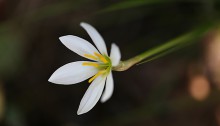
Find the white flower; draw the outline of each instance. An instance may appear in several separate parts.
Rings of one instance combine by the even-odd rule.
[[[90,25],[86,23],[79,24],[84,28],[89,35],[93,41],[97,48],[97,49],[91,44],[87,41],[83,39],[76,36],[70,35],[63,36],[59,38],[62,43],[68,48],[79,55],[93,61],[78,61],[66,64],[55,71],[49,79],[48,81],[57,84],[69,85],[78,83],[90,78],[89,81],[91,84],[84,95],[80,103],[77,113],[79,115],[87,112],[91,110],[95,105],[101,97],[101,102],[107,101],[111,96],[113,92],[113,86],[112,67],[117,66],[119,63],[121,56],[118,46],[113,43],[111,47],[110,58],[108,55],[105,43],[102,37],[95,28]],[[105,90],[103,89],[105,85]]]

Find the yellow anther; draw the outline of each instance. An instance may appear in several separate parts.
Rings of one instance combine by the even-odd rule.
[[[94,62],[83,62],[82,65],[85,66],[90,66],[99,67],[99,64]]]
[[[108,62],[105,58],[105,57],[100,54],[99,54],[95,52],[94,55],[95,53],[95,57],[96,56],[104,63],[108,63]]]
[[[90,54],[84,54],[85,57],[93,60],[98,60],[98,58]]]
[[[91,78],[90,78],[88,82],[90,83],[96,78],[102,74],[106,73],[104,72],[106,71],[100,71],[96,74]]]

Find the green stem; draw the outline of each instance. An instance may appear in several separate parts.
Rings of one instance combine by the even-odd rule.
[[[183,46],[191,44],[193,43],[198,39],[205,35],[213,26],[213,24],[208,23],[208,24],[200,26],[200,27],[193,31],[176,38],[170,41],[166,42],[166,43],[154,48],[146,51],[136,56],[125,61],[121,61],[118,66],[114,67],[113,70],[116,71],[124,71],[128,69],[134,65],[142,61],[147,58],[149,58],[156,59],[151,57],[156,57],[162,53],[168,51],[173,49],[171,48],[185,47]],[[149,61],[151,61],[150,59]]]

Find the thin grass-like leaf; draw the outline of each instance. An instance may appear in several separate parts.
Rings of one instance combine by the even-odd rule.
[[[152,49],[140,55],[139,57],[145,57],[146,60],[142,62],[138,63],[141,64],[154,60],[172,52],[177,50],[186,46],[194,43],[198,41],[196,40],[199,38],[209,31],[209,30],[206,29],[211,27],[209,25],[206,25],[199,27],[195,30],[186,34],[176,38],[170,41],[166,42],[166,43]]]
[[[141,6],[149,4],[153,4],[158,3],[166,2],[169,0],[126,0],[128,1],[119,2],[121,3],[114,4],[102,10],[101,12],[107,12],[120,10],[132,8]]]
[[[113,68],[116,71],[124,71],[128,69],[132,66],[136,64],[141,62],[141,61],[144,61],[141,64],[143,63],[147,63],[145,62],[151,61],[167,54],[185,46],[193,43],[199,41],[197,40],[206,34],[206,33],[210,31],[211,28],[213,28],[214,23],[206,23],[197,28],[191,32],[185,34],[172,40],[165,43],[161,45],[151,49],[139,55],[125,61],[120,62],[120,63],[117,67]],[[145,61],[142,60],[147,60]]]

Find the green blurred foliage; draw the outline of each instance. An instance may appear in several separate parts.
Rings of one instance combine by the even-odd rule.
[[[20,33],[13,28],[13,24],[7,23],[9,24],[1,24],[0,27],[0,60],[1,58],[0,67],[0,73],[1,77],[5,77],[11,75],[16,72],[16,71],[21,64],[22,58],[22,46],[21,37]]]

